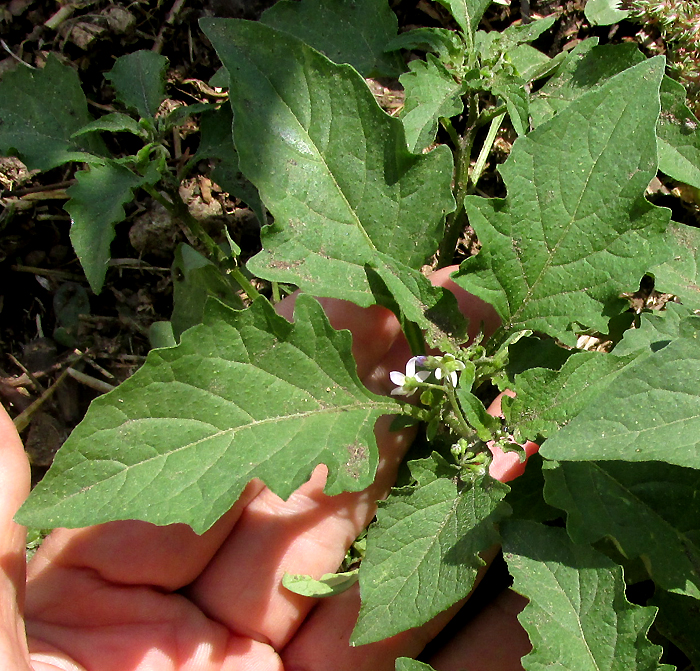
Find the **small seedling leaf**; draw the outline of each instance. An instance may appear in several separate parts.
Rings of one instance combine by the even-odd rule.
[[[111,71],[104,76],[114,87],[117,98],[127,107],[134,110],[143,118],[153,119],[165,97],[165,77],[168,61],[165,57],[150,50],[140,50],[121,57],[117,59]]]

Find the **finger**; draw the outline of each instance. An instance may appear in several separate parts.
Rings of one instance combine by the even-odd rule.
[[[461,600],[424,624],[375,643],[354,647],[350,646],[350,639],[358,616],[360,605],[360,593],[356,587],[332,598],[321,600],[299,631],[281,653],[287,671],[299,668],[308,671],[322,671],[327,669],[327,659],[333,659],[335,671],[370,671],[393,670],[398,657],[416,657],[428,643],[437,635],[462,607],[469,597]],[[498,546],[493,546],[480,555],[486,564],[477,572],[471,592],[476,589],[499,550]]]
[[[470,671],[522,671],[521,658],[532,649],[528,636],[516,617],[527,604],[527,599],[510,590],[505,590],[465,625],[463,629],[438,652],[427,661],[437,671],[458,671],[467,667]]]
[[[22,612],[25,580],[25,528],[13,522],[13,517],[28,494],[30,485],[30,470],[23,446],[11,420],[4,409],[0,405],[0,667],[19,671],[29,668],[29,659],[24,632]]]
[[[416,657],[429,641],[436,636],[459,609],[460,603],[442,613],[423,626],[408,630],[384,640],[356,647],[350,646],[350,638],[357,619],[360,603],[359,589],[355,586],[349,590],[330,599],[322,600],[311,614],[301,630],[281,653],[285,671],[326,671],[331,659],[333,671],[394,671],[396,658],[403,656]]]
[[[493,456],[489,469],[489,474],[502,482],[508,482],[523,474],[525,470],[527,459],[533,454],[539,450],[539,445],[530,441],[526,441],[522,446],[525,452],[525,460],[521,463],[519,454],[516,452],[505,452],[499,447],[492,442],[488,444]],[[501,406],[501,400],[504,395],[514,397],[515,393],[510,390],[506,391],[498,395],[486,411],[493,416],[503,417]]]
[[[410,431],[389,432],[390,417],[383,417],[378,421],[375,432],[381,457],[375,481],[368,489],[358,493],[346,493],[330,497],[323,493],[327,471],[323,465],[315,470],[310,479],[285,502],[268,490],[263,491],[245,510],[236,529],[206,570],[188,591],[189,596],[212,618],[223,623],[237,634],[245,634],[256,640],[269,643],[277,650],[281,649],[296,631],[317,600],[289,592],[280,584],[284,573],[304,574],[319,578],[325,573],[337,571],[349,545],[374,516],[377,500],[384,497],[395,480],[398,466],[413,437]]]

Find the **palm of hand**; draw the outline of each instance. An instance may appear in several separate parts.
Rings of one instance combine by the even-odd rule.
[[[455,613],[447,612],[424,626],[378,643],[351,649],[347,644],[360,602],[357,588],[321,603],[292,593],[280,586],[284,572],[318,575],[336,570],[350,543],[375,514],[375,500],[385,496],[395,479],[396,469],[412,438],[411,431],[389,432],[389,418],[382,418],[375,429],[382,460],[375,483],[366,491],[332,497],[324,496],[325,469],[319,466],[310,480],[285,503],[256,481],[250,483],[236,505],[201,537],[182,524],[159,528],[142,522],[116,522],[81,530],[59,530],[49,537],[29,566],[25,612],[29,652],[23,638],[21,617],[14,603],[22,591],[24,566],[22,533],[10,518],[27,493],[27,464],[9,418],[0,416],[0,457],[6,461],[0,471],[0,491],[6,491],[0,523],[0,538],[9,550],[0,565],[7,579],[0,581],[0,664],[7,669],[43,671],[222,671],[302,669],[393,670],[395,656],[415,656]],[[387,392],[387,371],[402,369],[410,354],[395,319],[380,307],[366,310],[336,301],[323,302],[335,328],[351,328],[359,375],[372,390]],[[460,668],[469,659],[470,668],[517,669],[529,642],[514,618],[521,603],[508,593],[436,662],[444,669]],[[488,306],[462,295],[459,301],[476,328],[481,319],[495,319]],[[513,629],[512,639],[499,660],[492,655],[495,626]],[[291,311],[289,303],[280,309],[287,317]]]

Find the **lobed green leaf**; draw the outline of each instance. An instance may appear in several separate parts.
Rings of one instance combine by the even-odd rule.
[[[435,250],[443,233],[445,213],[455,208],[451,192],[452,156],[445,146],[424,155],[411,155],[406,148],[402,123],[381,111],[362,78],[350,66],[335,65],[297,39],[258,23],[212,18],[201,23],[229,72],[234,113],[234,136],[241,169],[256,187],[276,222],[262,230],[263,251],[248,262],[252,272],[266,279],[294,284],[315,295],[347,299],[365,307],[377,303],[377,291],[385,302],[399,308],[411,321],[430,326],[423,313],[443,301],[444,291],[434,288],[418,270]]]
[[[361,608],[351,641],[356,646],[380,640],[424,623],[466,596],[471,591],[478,569],[485,564],[478,554],[499,540],[494,525],[506,516],[509,507],[500,502],[508,490],[506,486],[488,477],[460,490],[455,481],[441,477],[421,485],[393,490],[388,499],[380,503],[376,522],[368,531],[367,552],[360,569]]]
[[[604,403],[591,403],[568,424],[542,445],[541,454],[548,459],[572,461],[661,461],[685,467],[700,469],[700,392],[697,388],[697,381],[700,377],[700,342],[696,330],[691,336],[678,338],[625,369],[607,388]]]
[[[277,315],[266,299],[257,299],[249,309],[238,312],[210,300],[203,323],[185,332],[178,347],[151,351],[143,367],[114,391],[97,399],[57,456],[52,467],[17,514],[24,525],[41,519],[44,527],[78,527],[118,519],[140,519],[158,524],[185,523],[201,534],[232,506],[250,479],[258,477],[284,499],[300,486],[318,463],[326,463],[330,471],[325,491],[330,494],[364,489],[373,481],[378,459],[373,427],[378,416],[395,411],[396,401],[369,393],[357,377],[348,331],[333,331],[317,301],[302,294],[296,302],[294,325]]]
[[[607,326],[604,311],[619,311],[619,295],[627,287],[637,283],[648,267],[668,257],[663,235],[670,213],[643,200],[646,187],[656,171],[656,143],[655,126],[659,111],[658,87],[663,73],[663,59],[656,58],[628,69],[578,98],[549,121],[515,142],[510,157],[501,169],[508,191],[507,200],[466,197],[464,206],[483,246],[479,254],[466,260],[453,278],[460,286],[492,304],[503,319],[502,333],[526,329],[546,332],[573,346],[576,324],[604,332]]]
[[[66,192],[70,199],[63,208],[71,215],[71,225],[70,238],[92,290],[98,295],[101,290],[105,279],[108,263],[111,257],[110,246],[115,236],[114,225],[125,218],[124,205],[134,199],[133,191],[144,183],[144,179],[126,168],[112,161],[106,160],[100,163],[94,162],[85,170],[77,171],[76,176],[77,183],[70,187]]]
[[[514,582],[513,589],[528,598],[529,602],[518,618],[529,635],[533,650],[521,660],[525,671],[552,669],[575,671],[653,671],[660,670],[671,671],[673,667],[659,664],[661,648],[648,642],[646,634],[654,618],[655,608],[635,606],[626,600],[622,568],[589,546],[572,544],[563,529],[551,528],[527,521],[511,521],[502,530],[504,555]]]

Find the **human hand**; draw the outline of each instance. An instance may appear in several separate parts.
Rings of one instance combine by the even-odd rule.
[[[459,604],[425,625],[374,644],[352,648],[348,644],[359,606],[358,586],[334,598],[319,601],[291,593],[280,585],[284,572],[318,575],[336,570],[349,545],[374,515],[376,500],[388,494],[400,462],[413,437],[412,431],[389,432],[389,418],[381,418],[375,430],[381,458],[375,483],[364,492],[324,496],[325,467],[317,467],[309,481],[284,502],[257,481],[249,483],[236,505],[201,537],[184,525],[157,526],[137,521],[114,522],[78,530],[59,529],[50,535],[29,565],[25,600],[24,532],[11,519],[29,490],[29,470],[22,446],[9,417],[0,410],[0,668],[10,671],[209,671],[350,669],[380,671],[393,669],[396,656],[415,657],[458,611]],[[428,661],[439,671],[469,670],[509,671],[521,668],[519,658],[529,650],[529,642],[515,617],[526,601],[508,590],[500,595]],[[351,329],[359,376],[372,391],[389,393],[388,371],[403,369],[410,353],[394,317],[383,308],[362,309],[342,301],[323,300],[333,327]],[[470,318],[474,336],[482,319],[488,332],[497,326],[497,318],[491,307],[461,291],[456,291],[463,312]],[[491,471],[502,480],[512,479],[520,467],[514,455],[497,453]],[[434,282],[448,285],[448,269],[435,273]],[[290,317],[292,300],[280,306],[280,313]]]

